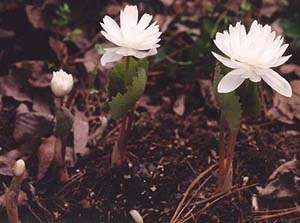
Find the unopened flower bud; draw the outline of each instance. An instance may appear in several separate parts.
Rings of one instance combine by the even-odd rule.
[[[142,223],[144,222],[142,217],[138,211],[133,209],[129,211],[129,213],[134,221],[136,223]]]
[[[73,83],[74,83],[72,75],[67,73],[61,69],[62,70],[56,71],[58,72],[53,72],[53,76],[51,82],[51,89],[53,93],[56,97],[62,97],[67,95],[68,94],[69,94],[73,87]]]
[[[25,171],[25,162],[21,159],[20,159],[16,161],[13,168],[13,172],[14,176],[19,177],[23,175]]]

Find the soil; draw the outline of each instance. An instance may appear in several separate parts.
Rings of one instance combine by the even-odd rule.
[[[117,168],[110,168],[110,156],[114,143],[117,138],[119,122],[110,120],[102,138],[88,143],[89,154],[84,156],[77,155],[75,163],[69,165],[70,180],[64,184],[57,182],[50,168],[41,180],[35,179],[38,172],[38,158],[35,150],[21,157],[26,157],[27,175],[22,185],[22,190],[26,195],[19,209],[19,214],[22,222],[83,222],[128,223],[133,221],[128,211],[135,209],[143,216],[144,222],[166,223],[170,221],[184,194],[191,182],[201,173],[211,166],[217,164],[218,156],[219,122],[220,112],[210,90],[203,94],[203,82],[211,82],[213,75],[214,58],[208,53],[200,57],[198,62],[191,65],[182,65],[151,61],[148,82],[145,94],[136,105],[132,130],[128,140],[128,162]],[[258,215],[252,208],[252,194],[258,194],[256,186],[265,186],[271,173],[281,164],[292,159],[299,150],[300,141],[299,120],[293,120],[293,124],[287,124],[277,120],[270,120],[263,111],[258,118],[243,118],[235,150],[234,165],[234,189],[215,202],[211,203],[215,194],[217,170],[213,169],[208,175],[209,179],[195,195],[194,201],[211,200],[198,204],[192,213],[200,212],[186,222],[220,222],[224,223],[247,222],[255,222]],[[34,28],[26,18],[25,4],[17,3],[1,12],[0,26],[4,29],[14,31],[16,37],[0,40],[0,52],[1,78],[9,73],[16,62],[27,60],[42,60],[55,66],[59,63],[55,52],[49,47],[48,38],[59,34],[51,28]],[[98,125],[92,121],[94,117],[101,115],[102,103],[105,98],[104,87],[106,83],[105,70],[98,70],[95,81],[100,93],[87,96],[83,86],[90,81],[88,75],[80,76],[83,65],[66,65],[77,74],[76,94],[70,95],[73,108],[85,113],[91,124]],[[11,150],[23,146],[13,137],[16,126],[17,108],[22,103],[27,104],[31,110],[32,103],[5,96],[1,91],[0,109],[0,154],[5,154]],[[285,209],[293,206],[294,199],[259,198],[262,210]],[[49,88],[41,90],[27,85],[21,90],[33,96],[43,94],[50,94]],[[114,1],[104,1],[99,14],[91,18],[92,22],[106,13],[110,6],[119,5]],[[175,49],[182,40],[188,46],[191,39],[184,33],[169,43]],[[269,222],[286,222],[290,219],[296,218],[299,214],[294,213],[274,218]],[[72,43],[68,43],[69,58],[81,51]],[[96,33],[93,26],[84,28],[90,42]],[[272,99],[268,89],[263,91],[267,106],[272,107]],[[12,176],[0,175],[2,184],[9,185]],[[8,222],[4,207],[0,212],[0,222]],[[70,2],[71,7],[75,12],[81,5]],[[151,9],[159,12],[163,6],[159,5]],[[30,4],[38,7],[43,4],[39,1]],[[71,134],[67,143],[72,146],[73,139]],[[53,100],[50,109],[53,114],[54,105]],[[42,96],[48,101],[49,96]]]

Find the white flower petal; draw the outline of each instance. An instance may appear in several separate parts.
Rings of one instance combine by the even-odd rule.
[[[138,25],[137,25],[139,29],[145,29],[150,23],[152,19],[152,16],[148,14],[144,14],[138,23]]]
[[[217,33],[214,42],[215,44],[222,52],[224,54],[230,58],[230,60],[228,60],[217,55],[216,58],[221,61],[224,65],[229,67],[236,68],[230,61],[231,60],[239,66],[244,68],[249,67],[250,69],[257,68],[268,68],[278,66],[286,62],[288,58],[283,55],[287,48],[289,44],[283,44],[283,39],[280,35],[276,37],[276,33],[272,31],[271,26],[267,25],[262,26],[255,20],[252,24],[250,29],[247,34],[245,27],[239,22],[234,26],[230,25],[228,31],[224,31],[223,33]],[[252,77],[253,81],[258,81],[260,77]],[[245,66],[241,66],[242,63]]]
[[[109,16],[105,16],[103,20],[103,23],[100,23],[101,25],[108,35],[112,36],[118,40],[118,42],[121,42],[122,40],[122,36],[120,28],[116,22],[110,17]]]
[[[217,90],[220,93],[227,93],[233,91],[239,87],[243,82],[245,79],[245,78],[241,76],[245,71],[244,69],[235,69],[225,75],[221,80],[218,85]]]
[[[140,51],[136,51],[135,55],[134,55],[135,57],[140,59],[143,58],[157,54],[157,50],[158,49],[154,48],[152,49],[151,49],[147,52]]]
[[[111,49],[120,49],[118,48],[108,48],[110,49],[105,49],[106,51],[102,56],[100,61],[102,66],[104,66],[108,63],[119,61],[123,56],[119,54],[118,54],[113,50]]]
[[[287,97],[291,97],[292,95],[292,89],[290,85],[287,80],[286,80],[276,72],[271,69],[261,69],[260,71],[259,69],[260,75],[261,75],[263,80],[273,89],[282,95]]]
[[[260,78],[262,77],[254,73],[253,74],[249,76],[249,79],[253,82],[260,82],[262,78]]]
[[[275,63],[270,66],[271,67],[276,67],[281,65],[288,61],[289,59],[292,55],[287,55],[289,56],[284,56],[279,58]]]
[[[233,61],[218,54],[212,51],[213,56],[223,64],[228,67],[231,68],[235,68],[233,69],[240,68],[240,66],[238,66],[238,64]]]
[[[105,16],[101,25],[104,30],[100,32],[106,39],[118,46],[118,49],[114,50],[106,50],[107,54],[103,55],[103,59],[104,63],[113,59],[114,60],[119,57],[124,56],[134,56],[138,58],[142,58],[156,54],[157,52],[156,48],[159,47],[160,38],[161,32],[159,31],[159,27],[155,21],[150,25],[149,25],[153,17],[148,14],[144,14],[138,22],[138,10],[137,6],[126,6],[120,13],[120,26],[108,16]],[[116,52],[114,54],[112,52]],[[120,56],[114,55],[116,54]],[[111,52],[110,54],[107,53]]]
[[[120,19],[122,34],[124,31],[127,32],[129,28],[136,26],[138,21],[138,10],[137,6],[134,6],[128,5],[123,9],[125,10],[121,10]]]

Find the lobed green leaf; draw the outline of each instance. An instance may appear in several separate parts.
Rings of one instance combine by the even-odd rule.
[[[134,76],[132,81],[132,85],[129,86],[127,91],[125,92],[127,93],[117,93],[117,95],[112,97],[111,101],[109,102],[108,103],[109,107],[109,111],[113,119],[117,119],[127,114],[128,110],[134,108],[136,102],[143,94],[146,86],[147,78],[146,72],[145,68],[141,67],[139,68],[138,69],[137,76]]]
[[[217,88],[218,84],[223,77],[221,73],[221,68],[220,64],[216,64],[215,71],[213,83],[213,87],[217,102],[227,122],[230,129],[233,130],[238,128],[240,124],[241,117],[242,111],[241,105],[239,101],[239,96],[236,95],[235,92],[225,93],[219,93],[217,92]]]

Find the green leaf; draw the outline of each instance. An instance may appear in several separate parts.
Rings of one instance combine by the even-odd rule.
[[[108,102],[109,107],[110,109],[109,111],[113,119],[117,119],[127,114],[128,110],[134,107],[135,104],[138,99],[143,95],[145,87],[146,87],[147,77],[145,68],[140,67],[138,70],[137,74],[138,75],[133,77],[132,84],[128,89],[126,93],[122,94],[123,93],[117,93],[117,95],[113,97],[112,98],[110,102]]]
[[[227,122],[230,129],[233,130],[238,128],[240,124],[241,116],[242,112],[241,105],[239,101],[239,96],[237,96],[234,92],[226,93],[218,93],[217,91],[217,87],[220,81],[223,77],[221,73],[221,68],[220,64],[217,64],[215,68],[215,72],[214,76],[213,87],[217,102]]]
[[[74,119],[72,114],[69,110],[69,109],[63,106],[61,109],[56,112],[56,116],[55,117],[56,121],[55,123],[54,134],[57,136],[67,136],[71,129],[73,124],[73,119]]]
[[[99,55],[103,55],[105,51],[104,52],[104,47],[100,44],[96,44],[95,47],[95,49]]]
[[[108,90],[109,96],[110,98],[118,94],[119,93],[124,94],[125,92],[124,77],[126,64],[125,60],[122,60],[122,61],[116,64],[113,69],[108,72],[109,85]],[[129,66],[128,77],[129,85],[131,85],[133,78],[137,75],[138,63],[135,59],[131,58],[130,57]]]
[[[299,23],[300,19],[292,18],[294,19],[282,19],[281,21],[281,25],[283,26],[285,33],[286,36],[295,39],[300,38],[300,28]]]
[[[248,80],[246,80],[240,88],[241,89],[240,94],[241,102],[243,110],[243,112],[251,117],[257,117],[259,114],[260,116],[261,108],[261,99],[259,95],[257,83],[252,82]]]

